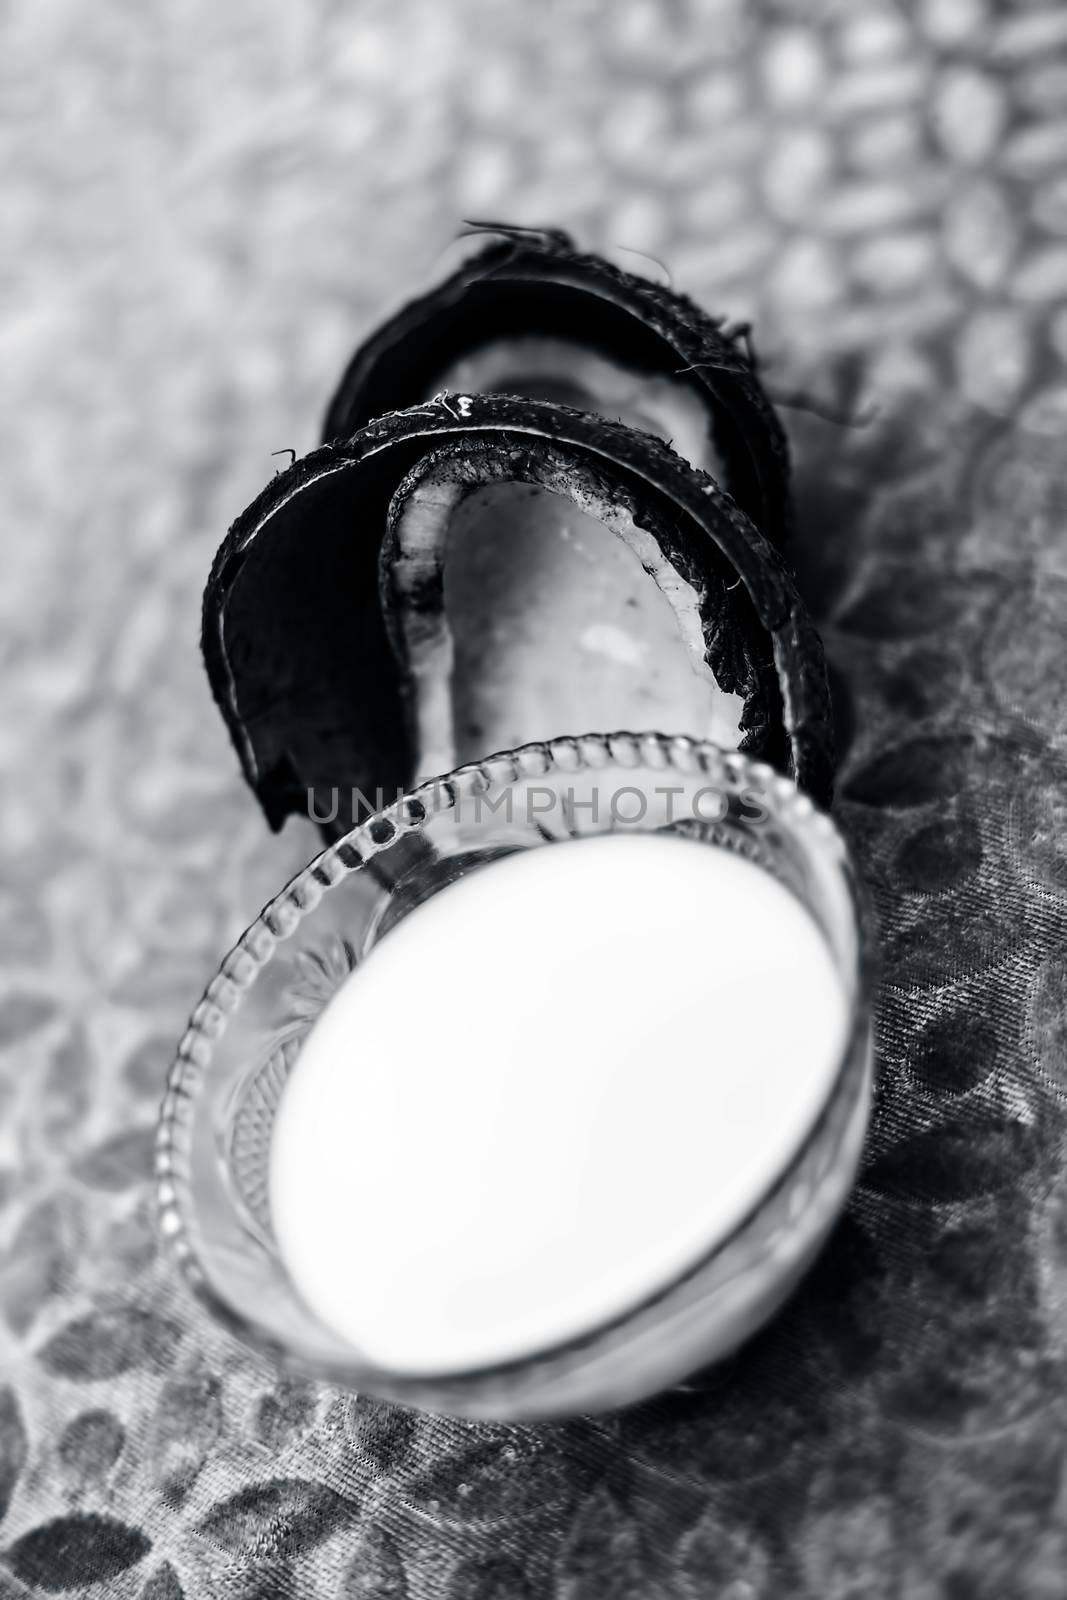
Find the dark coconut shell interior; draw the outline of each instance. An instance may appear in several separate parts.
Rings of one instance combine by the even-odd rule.
[[[680,293],[620,269],[597,255],[579,253],[565,233],[507,233],[469,260],[431,292],[412,301],[385,323],[356,351],[330,405],[324,425],[324,441],[345,440],[376,417],[416,404],[437,393],[450,366],[472,350],[496,340],[537,337],[569,340],[657,376],[669,376],[697,394],[708,413],[708,426],[726,489],[772,544],[784,549],[790,530],[789,462],[785,435],[759,380],[747,342]]]
[[[516,482],[544,482],[546,470],[565,488],[567,461],[600,498],[626,509],[697,595],[707,663],[720,687],[744,698],[741,747],[771,762],[824,804],[830,800],[834,751],[822,646],[782,559],[715,480],[684,463],[663,441],[596,416],[554,404],[495,395],[445,396],[430,404],[381,416],[344,441],[325,445],[277,476],[233,525],[213,565],[204,598],[203,647],[209,679],[247,776],[274,828],[291,812],[306,812],[311,791],[323,816],[330,813],[333,793],[391,791],[413,782],[416,750],[404,655],[388,622],[389,560],[382,553],[397,490],[426,455],[452,451],[472,459],[489,443]],[[343,805],[330,835],[352,822]]]

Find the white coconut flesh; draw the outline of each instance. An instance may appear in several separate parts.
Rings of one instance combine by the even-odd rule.
[[[483,482],[457,481],[456,463],[445,455],[399,492],[391,514],[388,602],[393,639],[412,689],[419,776],[426,777],[498,750],[562,735],[621,729],[654,730],[712,739],[728,749],[738,746],[743,701],[719,688],[706,662],[698,594],[670,565],[650,532],[637,526],[629,509],[558,479],[555,487],[509,480],[498,462]],[[428,591],[440,598],[427,609]]]
[[[434,388],[462,394],[499,393],[547,400],[596,413],[667,440],[683,459],[723,480],[723,464],[713,443],[709,411],[697,388],[675,376],[645,371],[612,359],[573,340],[540,336],[495,340],[474,348],[445,370]]]

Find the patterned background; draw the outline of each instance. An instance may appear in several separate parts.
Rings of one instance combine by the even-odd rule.
[[[79,1588],[113,1599],[324,1595],[399,1600],[644,1599],[1060,1599],[1067,1591],[1067,1174],[1067,906],[1067,540],[1067,7],[965,0],[611,0],[180,3],[15,0],[3,13],[0,55],[8,79],[0,449],[6,485],[0,743],[0,1596]],[[589,247],[653,251],[710,310],[753,317],[769,383],[865,424],[839,426],[795,409],[802,582],[825,628],[845,749],[838,811],[872,883],[885,931],[880,1098],[862,1187],[812,1279],[767,1333],[695,1387],[610,1419],[536,1428],[471,1426],[420,1417],[275,1377],[194,1311],[156,1251],[148,1179],[150,1131],[171,1046],[222,949],[313,846],[302,827],[268,837],[210,701],[196,651],[199,593],[223,529],[272,471],[271,450],[312,446],[324,402],[354,342],[393,297],[435,269],[460,216],[564,223]]]

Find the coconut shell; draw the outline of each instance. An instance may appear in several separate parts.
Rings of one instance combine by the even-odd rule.
[[[327,411],[323,441],[345,440],[378,416],[419,403],[445,386],[440,378],[455,361],[492,339],[541,336],[569,339],[657,376],[671,376],[692,389],[706,409],[709,431],[725,488],[775,547],[786,548],[791,523],[788,450],[784,432],[759,380],[746,329],[730,330],[681,293],[620,269],[600,256],[578,252],[565,232],[500,229],[498,237],[427,294],[415,299],[381,325],[354,354]]]
[[[408,666],[389,620],[394,577],[387,537],[399,487],[419,480],[418,462],[454,452],[459,477],[477,478],[477,451],[506,452],[508,478],[567,491],[568,465],[598,502],[617,505],[651,536],[661,556],[697,593],[706,662],[719,686],[744,698],[741,748],[765,758],[825,805],[830,800],[833,762],[830,708],[822,646],[782,558],[714,479],[688,465],[661,440],[597,416],[550,403],[495,395],[442,395],[432,403],[380,416],[343,441],[328,443],[277,475],[232,526],[212,566],[204,598],[203,647],[209,680],[251,786],[275,829],[290,812],[306,812],[310,792],[327,815],[333,791],[394,791],[413,782],[416,757]],[[432,574],[423,604],[440,605]],[[330,835],[351,821],[343,810]]]

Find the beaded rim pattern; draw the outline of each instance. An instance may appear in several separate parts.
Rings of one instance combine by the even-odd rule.
[[[797,1225],[862,1098],[866,1082],[869,1001],[873,979],[868,904],[836,825],[810,798],[768,764],[688,736],[621,732],[557,738],[498,753],[424,782],[323,850],[274,897],[230,950],[191,1015],[168,1075],[157,1127],[154,1162],[159,1230],[191,1291],[238,1335],[278,1361],[308,1368],[275,1337],[230,1304],[209,1279],[191,1242],[188,1218],[195,1209],[189,1161],[190,1140],[181,1115],[212,1066],[215,1047],[263,969],[326,893],[403,837],[417,834],[433,817],[495,789],[548,774],[645,767],[757,786],[775,821],[834,853],[837,865],[846,875],[859,936],[851,1030],[829,1100],[789,1166],[744,1221],[685,1271],[610,1322],[546,1350],[493,1367],[426,1379],[383,1373],[375,1389],[378,1394],[439,1409],[449,1390],[477,1389],[481,1397],[510,1396],[521,1373],[524,1385],[573,1362],[607,1333],[620,1328],[698,1276],[715,1260],[739,1245],[748,1249],[738,1271],[754,1265],[781,1237],[783,1219]],[[323,1370],[321,1375],[342,1385],[353,1382],[351,1375]],[[774,1228],[763,1227],[771,1210],[784,1212]],[[842,1095],[848,1078],[853,1092]],[[493,1414],[488,1407],[469,1414]]]

